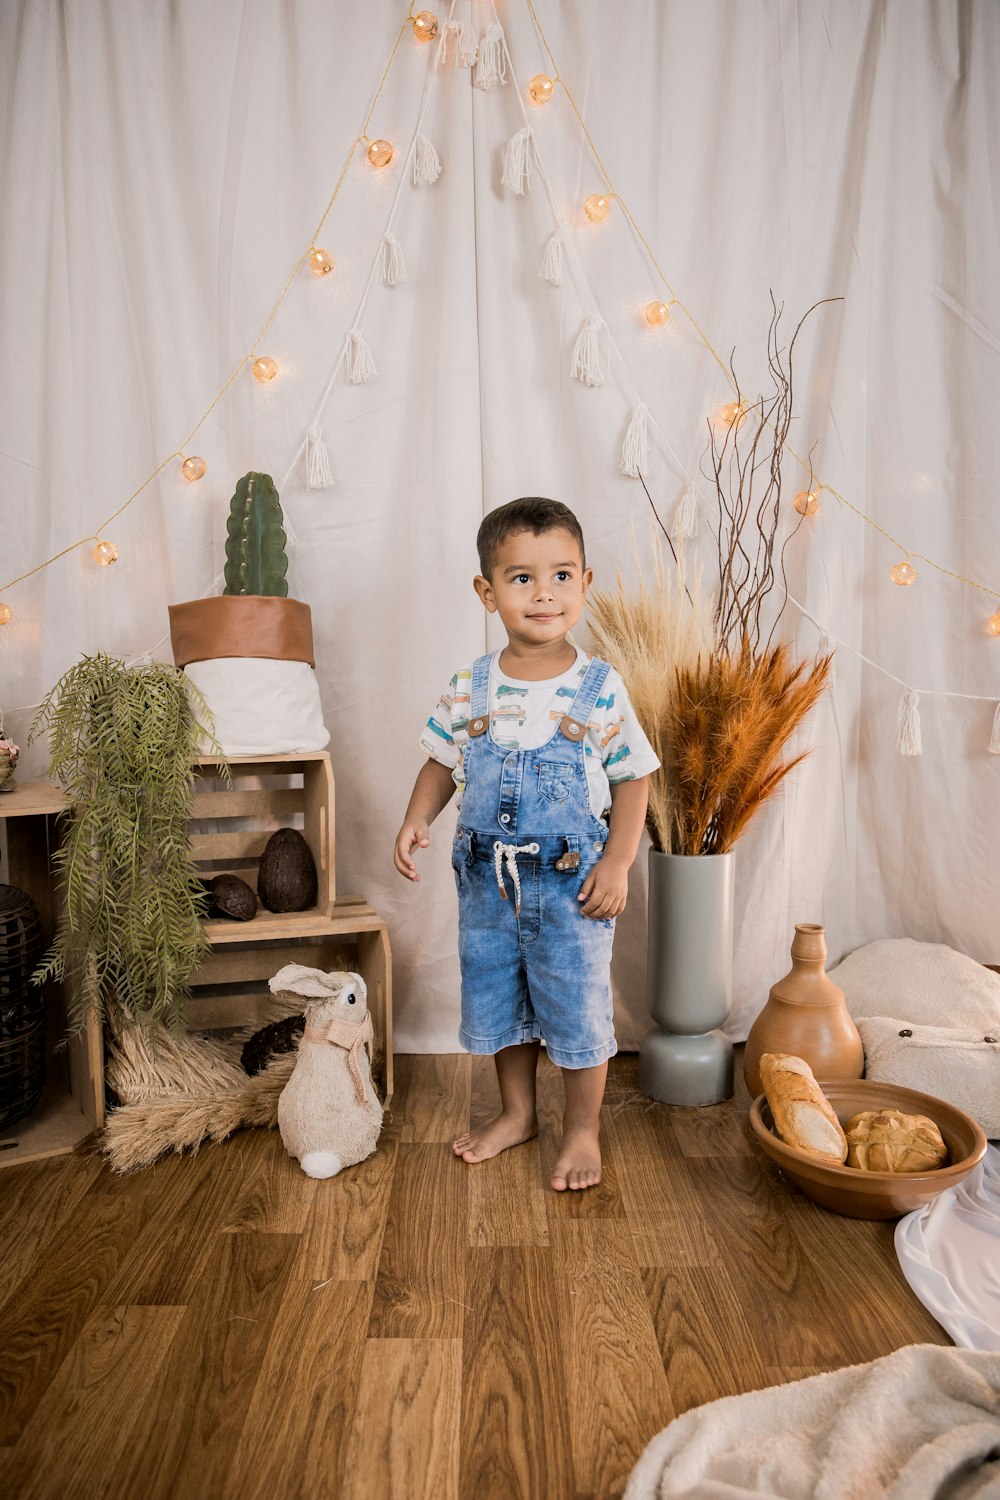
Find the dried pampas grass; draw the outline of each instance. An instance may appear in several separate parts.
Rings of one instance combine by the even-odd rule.
[[[679,566],[668,570],[659,537],[652,532],[653,579],[647,582],[636,545],[636,586],[627,593],[619,573],[616,591],[593,590],[589,595],[590,627],[596,654],[613,665],[624,680],[636,715],[662,766],[650,778],[647,826],[655,848],[671,851],[677,819],[674,732],[677,709],[678,673],[694,671],[711,656],[715,643],[713,619],[715,603],[705,593],[699,569],[686,570],[681,550]]]
[[[670,850],[683,855],[721,854],[731,849],[752,819],[791,770],[805,758],[806,751],[783,760],[785,746],[826,687],[833,656],[793,665],[789,646],[782,643],[755,654],[746,641],[736,654],[716,653],[692,666],[678,668],[672,720],[669,733],[672,756],[675,824]]]

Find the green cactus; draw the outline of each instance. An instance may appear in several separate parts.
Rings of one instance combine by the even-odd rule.
[[[232,500],[227,532],[224,595],[265,595],[286,597],[288,593],[286,540],[279,497],[272,478],[266,474],[251,471],[239,481]]]

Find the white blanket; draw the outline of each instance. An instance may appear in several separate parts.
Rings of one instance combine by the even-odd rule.
[[[913,1291],[958,1345],[972,1349],[1000,1351],[1000,1150],[990,1145],[983,1163],[961,1184],[900,1220],[895,1231],[895,1246],[901,1269]]]
[[[916,1344],[873,1362],[706,1404],[678,1418],[650,1442],[632,1472],[623,1500],[997,1500],[1000,1495],[1000,1354]]]

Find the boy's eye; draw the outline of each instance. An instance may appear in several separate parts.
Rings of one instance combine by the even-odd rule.
[[[521,572],[521,574],[515,575],[512,581],[516,583],[521,582],[530,582],[530,575]]]
[[[570,573],[564,570],[560,570],[555,576],[559,581],[569,581],[571,577]]]

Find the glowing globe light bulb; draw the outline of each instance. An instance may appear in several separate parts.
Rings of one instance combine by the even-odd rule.
[[[804,491],[796,494],[793,501],[794,508],[801,516],[811,516],[815,514],[819,505],[818,494],[812,491]]]
[[[547,75],[541,73],[532,77],[528,86],[529,95],[536,104],[543,104],[548,102],[552,97],[554,90],[553,80]]]
[[[732,402],[719,407],[714,416],[715,425],[728,428],[740,424],[745,417],[747,409],[743,402]]]
[[[310,252],[309,259],[310,268],[316,276],[322,277],[333,271],[335,264],[334,256],[326,249],[313,246]]]
[[[1000,637],[1000,611],[998,611],[987,619],[987,630],[988,634],[994,637]]]
[[[207,464],[201,456],[192,456],[184,459],[182,466],[182,472],[184,479],[190,482],[195,482],[201,479],[207,471]]]
[[[393,146],[383,138],[370,142],[367,155],[372,167],[381,168],[389,164],[393,156]]]
[[[670,315],[669,306],[660,300],[654,300],[647,303],[644,308],[643,315],[647,324],[652,327],[662,327],[668,322]]]
[[[907,560],[895,565],[891,570],[891,578],[894,583],[903,587],[911,585],[917,578],[917,571]]]
[[[606,196],[599,194],[593,194],[586,199],[583,206],[587,218],[594,222],[601,222],[607,218],[610,208],[610,202]]]
[[[4,625],[10,622],[13,616],[13,612],[10,606],[5,603],[0,603],[0,625]]]
[[[278,370],[277,362],[273,359],[268,357],[259,357],[254,360],[252,370],[255,380],[261,383],[267,383],[271,381],[277,376]]]
[[[431,41],[438,33],[438,17],[432,12],[425,10],[417,13],[412,19],[413,31],[417,40],[422,42]]]
[[[115,543],[107,540],[99,540],[92,550],[92,556],[99,565],[108,566],[116,562],[119,557],[119,549]]]

